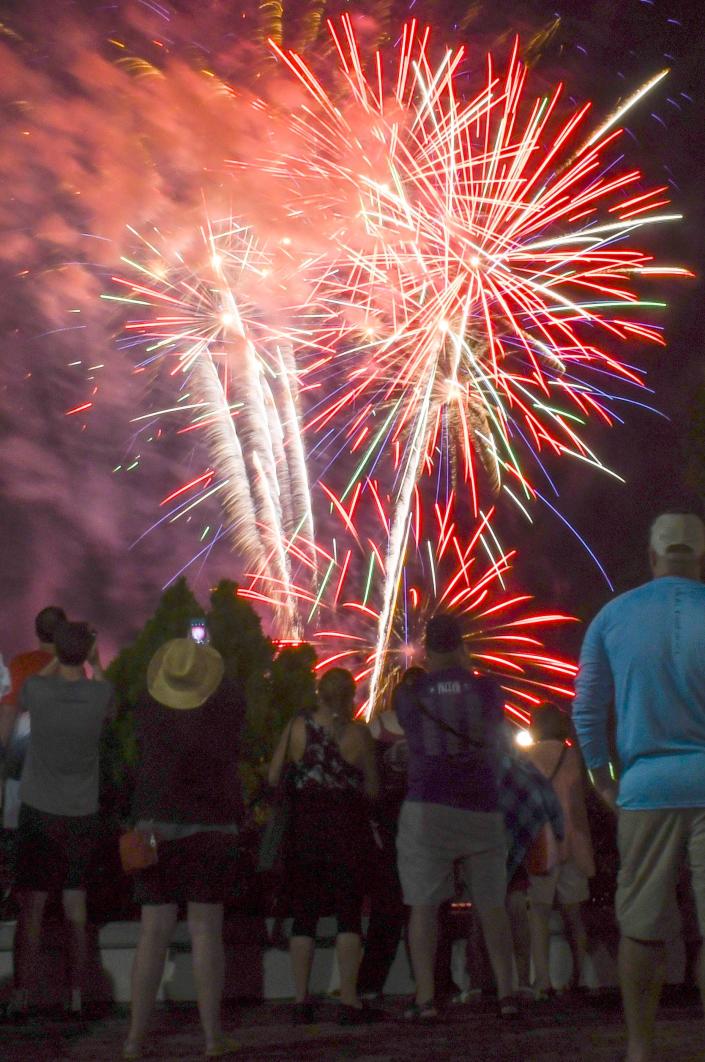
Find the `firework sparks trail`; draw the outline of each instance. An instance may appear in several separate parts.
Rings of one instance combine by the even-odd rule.
[[[129,295],[108,297],[153,308],[153,318],[128,322],[126,332],[140,336],[148,351],[147,364],[155,357],[177,359],[177,368],[169,371],[184,373],[198,400],[181,408],[197,412],[190,427],[206,430],[215,464],[224,480],[221,492],[228,517],[231,541],[253,568],[270,570],[283,588],[277,608],[277,626],[283,635],[296,638],[301,632],[297,601],[292,591],[290,554],[299,533],[313,540],[313,518],[301,432],[298,421],[297,384],[293,354],[287,342],[278,342],[278,331],[263,325],[258,336],[263,353],[249,333],[256,323],[252,306],[237,299],[238,280],[247,289],[266,272],[250,234],[230,220],[215,232],[212,223],[201,232],[208,254],[208,268],[189,269],[181,252],[177,252],[175,265],[151,242],[139,237],[158,261],[147,267],[128,259],[124,260],[140,274],[140,283],[133,278],[113,278]],[[150,425],[159,413],[148,416]]]
[[[522,439],[542,467],[540,453],[569,454],[596,467],[604,468],[578,431],[591,413],[612,424],[613,417],[603,391],[591,384],[591,373],[607,371],[618,382],[641,385],[641,376],[617,358],[605,342],[635,339],[663,343],[658,328],[632,316],[659,305],[638,297],[630,281],[647,275],[688,275],[686,269],[652,266],[650,255],[624,244],[642,226],[678,217],[654,212],[668,202],[663,187],[642,192],[638,170],[614,176],[605,155],[620,131],[609,132],[664,75],[658,74],[638,90],[593,134],[581,134],[589,104],[558,120],[561,88],[528,106],[524,103],[526,72],[515,46],[503,78],[488,59],[486,83],[474,99],[464,102],[455,89],[465,51],[448,49],[435,69],[429,57],[429,29],[410,22],[403,28],[394,91],[385,92],[382,55],[376,52],[368,80],[351,19],[343,15],[340,29],[328,22],[342,73],[342,90],[330,94],[299,54],[269,43],[308,94],[308,102],[293,118],[304,142],[301,153],[273,163],[273,171],[304,186],[307,208],[336,219],[331,241],[340,245],[333,263],[323,262],[310,302],[324,318],[325,337],[338,329],[335,356],[316,359],[310,372],[316,379],[344,366],[345,384],[310,418],[310,430],[337,429],[354,453],[364,438],[366,449],[354,475],[377,463],[391,440],[403,471],[395,502],[370,696],[374,703],[398,594],[409,525],[413,489],[423,469],[433,467],[442,425],[452,428],[451,450],[460,453],[477,515],[474,451],[478,453],[496,489],[508,477],[532,501],[537,493],[520,465],[516,442]],[[384,408],[393,410],[393,424],[367,437],[372,419]]]
[[[314,538],[314,519],[305,450],[301,428],[301,420],[296,386],[297,376],[294,354],[290,343],[283,342],[277,345],[279,363],[278,379],[281,384],[280,418],[283,429],[284,459],[283,466],[288,478],[290,502],[290,511],[284,528],[291,542],[301,535],[305,541],[312,542]]]
[[[522,510],[539,494],[520,463],[520,452],[527,449],[543,469],[543,454],[568,454],[602,469],[579,429],[591,413],[611,424],[613,416],[601,376],[640,386],[642,378],[600,342],[638,338],[662,343],[658,328],[629,316],[659,305],[640,300],[630,284],[638,276],[686,274],[686,270],[654,266],[649,255],[627,245],[634,230],[673,216],[654,214],[664,189],[642,192],[637,170],[616,177],[605,154],[619,132],[611,128],[661,77],[644,85],[594,134],[576,143],[589,106],[558,120],[559,86],[550,97],[524,103],[526,74],[516,45],[502,76],[489,58],[485,85],[468,101],[457,92],[465,52],[447,50],[435,68],[430,60],[429,33],[412,21],[403,30],[394,86],[386,92],[380,53],[375,55],[375,78],[367,80],[350,18],[342,17],[342,32],[328,24],[342,70],[343,92],[329,93],[297,54],[270,45],[308,93],[308,103],[285,113],[292,133],[256,164],[278,181],[295,236],[278,242],[296,245],[274,269],[280,288],[296,274],[304,280],[273,325],[251,311],[253,276],[264,277],[269,244],[258,244],[246,228],[204,234],[216,283],[205,299],[199,278],[182,287],[168,279],[163,295],[181,308],[172,319],[158,318],[165,347],[189,371],[204,348],[224,368],[220,414],[233,418],[227,395],[238,398],[235,427],[259,540],[235,538],[255,572],[269,567],[280,588],[279,634],[301,633],[291,557],[304,561],[317,578],[311,498],[298,410],[298,380],[319,397],[307,414],[307,431],[331,435],[327,447],[362,452],[342,499],[377,467],[394,481],[371,701],[375,701],[403,574],[414,492],[420,477],[445,462],[453,489],[465,480],[475,517],[479,510],[476,458]],[[281,122],[281,117],[259,100],[262,117]],[[153,299],[154,292],[137,286],[130,294]],[[133,327],[154,334],[144,321]]]
[[[513,721],[526,724],[529,710],[548,698],[573,696],[574,662],[549,652],[544,643],[542,631],[575,620],[566,614],[533,612],[530,608],[531,596],[508,588],[515,551],[505,552],[497,542],[491,528],[493,509],[480,517],[469,536],[461,536],[454,494],[446,506],[436,504],[428,533],[418,535],[414,550],[408,542],[387,641],[381,648],[377,635],[388,579],[385,562],[374,536],[358,543],[359,564],[351,563],[352,550],[334,540],[330,547],[315,546],[323,590],[314,595],[306,586],[299,589],[302,600],[311,604],[318,628],[312,639],[321,656],[319,670],[334,665],[353,667],[358,682],[367,684],[367,696],[361,711],[367,717],[389,703],[390,694],[405,668],[422,659],[423,633],[427,619],[440,610],[453,612],[461,618],[472,668],[495,677],[505,693],[505,710]],[[261,604],[276,608],[283,587],[265,571],[256,573],[240,594]],[[391,536],[386,505],[377,510],[380,527]],[[372,578],[379,569],[380,581]],[[350,538],[346,527],[343,540]]]
[[[640,299],[631,286],[635,277],[687,275],[687,269],[653,266],[650,255],[628,245],[639,228],[678,217],[654,212],[666,202],[662,188],[641,192],[637,169],[613,176],[608,151],[621,131],[610,129],[662,76],[647,81],[597,132],[574,145],[590,109],[587,104],[562,120],[557,119],[561,88],[531,104],[524,102],[526,74],[515,47],[503,78],[488,59],[486,85],[466,103],[455,90],[465,52],[448,50],[436,69],[429,58],[429,31],[412,22],[403,29],[394,91],[385,94],[381,54],[373,56],[374,77],[367,79],[350,18],[342,17],[342,34],[329,23],[342,74],[342,89],[330,94],[298,54],[270,45],[310,97],[290,121],[300,138],[300,150],[270,163],[290,198],[292,214],[332,219],[333,260],[323,255],[311,298],[326,338],[337,331],[338,347],[328,358],[316,356],[309,372],[323,387],[330,371],[344,372],[346,384],[321,402],[308,427],[315,432],[336,427],[354,451],[378,410],[398,402],[391,438],[402,445],[413,446],[415,417],[426,417],[424,388],[417,386],[435,360],[437,381],[436,406],[453,409],[457,444],[474,494],[474,450],[496,477],[517,480],[528,500],[532,489],[520,464],[518,440],[523,438],[533,456],[566,453],[600,468],[604,467],[578,432],[591,413],[611,424],[610,400],[593,382],[595,372],[607,371],[618,382],[639,386],[642,378],[611,351],[608,343],[636,339],[662,343],[659,329],[632,316],[659,308],[659,302]],[[459,353],[457,373],[436,356],[439,334],[450,338]],[[363,457],[370,464],[387,444],[388,435],[372,432]]]

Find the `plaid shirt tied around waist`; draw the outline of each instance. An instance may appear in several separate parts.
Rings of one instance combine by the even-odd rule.
[[[557,797],[551,784],[542,773],[529,762],[505,754],[500,757],[499,784],[499,809],[504,817],[508,848],[507,869],[507,881],[511,881],[512,877],[524,861],[531,844],[546,823],[550,823],[557,840],[564,840],[564,823],[562,810]]]

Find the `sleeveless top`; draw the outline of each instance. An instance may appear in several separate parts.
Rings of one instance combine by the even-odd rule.
[[[305,716],[306,746],[302,759],[294,763],[293,781],[296,791],[303,793],[322,789],[336,791],[349,791],[362,792],[364,779],[362,772],[343,757],[337,744],[324,727],[314,721],[310,716]]]

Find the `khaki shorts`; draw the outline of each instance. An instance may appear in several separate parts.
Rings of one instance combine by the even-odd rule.
[[[692,885],[701,935],[705,936],[705,809],[655,809],[651,810],[620,810],[618,822],[618,842],[620,861],[616,902],[617,918],[623,935],[637,940],[652,941],[668,941],[679,935],[681,923],[676,896],[679,872],[687,857],[691,869]]]
[[[586,901],[589,897],[588,877],[570,860],[557,866],[547,875],[531,875],[528,893],[529,901],[536,904],[541,904],[552,906],[555,900],[565,906],[578,904]]]
[[[402,807],[397,837],[398,867],[405,903],[412,906],[440,904],[454,896],[454,863],[459,862],[473,902],[479,911],[504,906],[506,891],[506,841],[502,814],[498,812],[475,812],[436,804],[406,801]]]

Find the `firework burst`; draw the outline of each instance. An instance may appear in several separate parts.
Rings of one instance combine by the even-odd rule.
[[[299,536],[313,540],[313,515],[300,427],[291,329],[283,331],[276,325],[277,309],[271,300],[263,307],[262,289],[276,264],[281,284],[287,268],[259,246],[250,230],[229,220],[202,228],[196,246],[181,251],[158,233],[139,240],[146,261],[125,259],[133,275],[112,278],[125,294],[104,296],[142,309],[142,318],[126,322],[125,331],[130,343],[137,342],[143,355],[136,368],[160,367],[179,380],[180,404],[139,417],[151,426],[155,420],[176,413],[188,416],[188,424],[180,429],[205,431],[218,478],[216,485],[194,481],[201,489],[196,501],[219,490],[232,543],[249,564],[269,569],[283,587],[276,616],[280,631],[290,637],[301,631],[296,600],[292,592],[290,554]],[[183,501],[180,489],[173,519],[192,509],[194,500]]]
[[[470,536],[464,536],[456,512],[456,498],[452,494],[447,505],[436,504],[427,522],[422,519],[422,495],[416,491],[412,536],[413,546],[405,555],[396,607],[383,646],[377,637],[387,581],[386,554],[379,538],[390,535],[388,500],[381,497],[375,483],[368,482],[366,491],[376,514],[376,527],[366,537],[350,526],[353,517],[362,525],[370,522],[356,511],[364,492],[358,492],[349,511],[328,491],[343,532],[326,547],[317,546],[319,588],[315,593],[304,587],[297,590],[308,611],[309,637],[320,653],[319,671],[335,664],[351,668],[368,693],[361,710],[367,717],[389,704],[390,693],[407,667],[422,662],[424,624],[436,612],[447,611],[460,616],[472,668],[495,677],[504,691],[506,712],[517,722],[527,722],[527,710],[549,697],[571,697],[575,665],[545,649],[543,631],[574,620],[566,614],[533,611],[531,596],[511,588],[515,551],[504,552],[491,528],[492,510],[478,518]],[[254,573],[241,596],[278,609],[283,587],[266,572]]]

